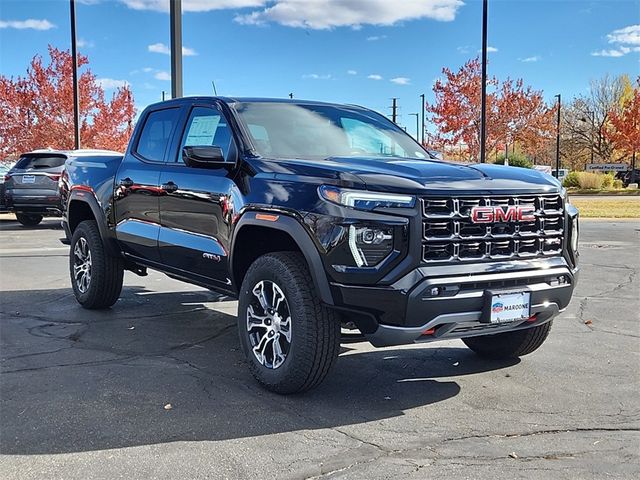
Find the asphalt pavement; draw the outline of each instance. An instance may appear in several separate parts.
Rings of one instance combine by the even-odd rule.
[[[536,352],[517,361],[486,361],[478,358],[459,341],[376,349],[364,342],[344,343],[334,371],[318,389],[303,395],[283,397],[264,391],[252,379],[241,355],[235,327],[236,302],[154,272],[142,279],[127,271],[122,297],[112,309],[100,312],[82,310],[73,299],[68,274],[68,248],[57,241],[62,235],[57,220],[47,219],[37,228],[27,230],[5,216],[0,221],[0,471],[1,479],[198,479],[202,478],[483,479],[632,479],[640,477],[640,221],[583,221],[581,232],[581,279],[570,307],[556,319],[549,340]]]

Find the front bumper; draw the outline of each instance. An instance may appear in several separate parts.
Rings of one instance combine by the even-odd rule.
[[[578,275],[578,269],[571,269],[561,256],[537,261],[523,262],[505,262],[493,264],[418,268],[391,285],[369,287],[332,284],[334,295],[340,307],[353,313],[354,322],[374,346],[384,346],[488,334],[530,327],[546,323],[568,306]],[[531,319],[507,324],[490,324],[481,321],[485,290],[520,290],[531,291]]]

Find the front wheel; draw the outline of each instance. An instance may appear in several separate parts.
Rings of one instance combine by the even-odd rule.
[[[71,282],[76,300],[86,309],[101,309],[110,307],[116,302],[122,289],[124,269],[122,259],[107,254],[96,222],[87,220],[80,223],[74,232],[71,240],[69,262]]]
[[[17,212],[15,215],[18,222],[24,226],[36,226],[42,221],[43,217],[42,215],[34,214],[21,213]]]
[[[314,388],[325,378],[337,358],[340,345],[340,323],[334,312],[321,304],[304,258],[298,252],[278,252],[259,257],[251,266],[245,276],[239,295],[238,326],[241,344],[253,376],[267,389],[282,394],[298,393]]]
[[[463,338],[463,342],[472,350],[480,356],[493,359],[502,359],[517,358],[531,353],[539,348],[545,341],[550,331],[552,324],[552,320],[545,324],[521,330],[491,335]]]

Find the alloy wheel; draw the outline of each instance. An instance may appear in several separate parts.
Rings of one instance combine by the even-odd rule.
[[[91,280],[91,269],[92,265],[91,254],[88,243],[84,237],[80,237],[76,243],[74,249],[74,277],[77,289],[81,293],[86,293],[89,288]]]
[[[276,283],[268,280],[262,280],[256,284],[252,291],[253,297],[247,309],[246,324],[252,350],[254,355],[260,364],[270,369],[277,369],[284,363],[290,351],[292,326],[291,315],[288,303],[283,291]]]

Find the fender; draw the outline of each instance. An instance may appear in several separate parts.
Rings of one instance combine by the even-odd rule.
[[[231,274],[233,277],[233,260],[236,238],[243,227],[250,225],[266,227],[283,231],[289,234],[296,243],[304,256],[309,268],[316,289],[323,303],[334,306],[333,298],[321,258],[312,239],[303,226],[294,218],[286,213],[271,210],[261,211],[251,210],[242,215],[235,228],[231,245],[229,262]],[[231,279],[235,285],[235,277]]]
[[[69,210],[72,201],[83,202],[89,206],[96,221],[102,239],[105,247],[109,254],[115,256],[121,256],[122,254],[111,231],[108,226],[105,214],[98,202],[92,188],[85,186],[74,186],[71,190],[65,209],[65,223],[67,223],[65,230],[69,230],[70,237],[73,233],[68,223],[69,219]]]

